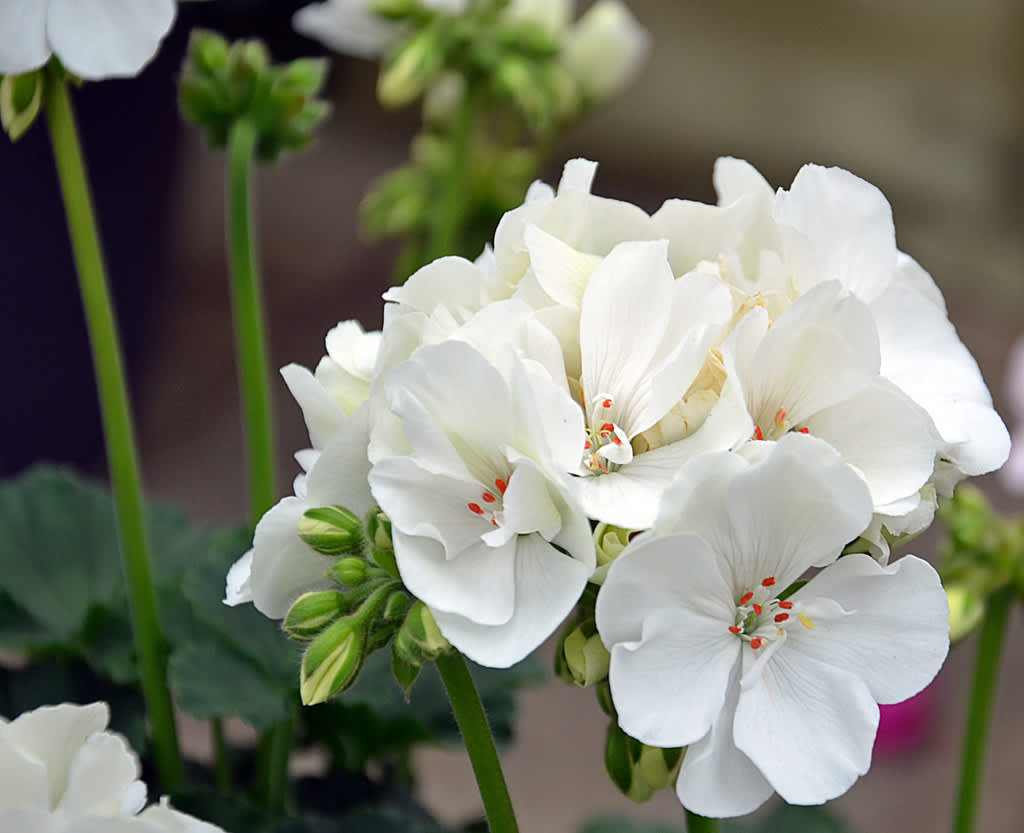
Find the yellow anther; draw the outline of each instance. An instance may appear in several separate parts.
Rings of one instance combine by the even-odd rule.
[[[804,613],[798,613],[797,617],[801,624],[806,628],[810,630],[817,629],[814,623],[809,616]]]

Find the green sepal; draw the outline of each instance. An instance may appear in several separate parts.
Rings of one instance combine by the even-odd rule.
[[[361,585],[368,579],[368,565],[365,559],[359,556],[347,556],[338,560],[327,572],[327,576],[342,586],[353,588]]]
[[[355,681],[366,653],[366,641],[365,622],[359,616],[349,616],[336,621],[313,641],[306,650],[303,656],[300,673],[300,697],[305,706],[323,702],[348,687]]]
[[[300,641],[312,639],[342,615],[347,606],[344,594],[333,590],[308,592],[299,597],[287,612],[282,624],[283,629],[293,638]]]
[[[396,643],[392,643],[392,667],[393,673],[403,692],[406,701],[410,701],[410,694],[412,686],[419,675],[423,665],[410,662],[403,656]]]
[[[605,749],[605,765],[610,779],[625,796],[638,803],[645,803],[657,792],[673,784],[676,780],[683,756],[683,748],[664,749],[647,745],[625,734],[613,721],[609,726]]]
[[[607,679],[610,662],[610,654],[598,633],[593,619],[587,619],[570,629],[562,641],[561,649],[565,662],[565,667],[575,685],[584,688],[593,686]]]
[[[397,47],[386,59],[377,83],[377,96],[383,107],[391,109],[400,108],[416,100],[444,69],[446,40],[443,36],[446,29],[440,25],[431,25],[417,32]]]
[[[302,541],[321,554],[331,556],[361,552],[364,538],[360,519],[350,511],[340,506],[326,506],[308,509],[299,521],[298,528],[298,536]]]
[[[391,521],[379,508],[370,511],[367,522],[367,530],[371,551],[371,556],[374,562],[389,575],[396,580],[401,581],[401,576],[397,566],[391,532]]]
[[[45,85],[44,70],[40,69],[23,74],[0,76],[0,123],[12,142],[17,141],[33,124],[40,113]]]

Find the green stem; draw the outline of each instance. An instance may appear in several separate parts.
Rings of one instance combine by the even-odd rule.
[[[491,833],[517,833],[518,826],[488,721],[471,675],[462,654],[454,652],[438,658],[436,662],[445,686],[471,762],[483,803]]]
[[[278,724],[264,733],[260,751],[261,762],[260,793],[264,808],[275,817],[284,813],[288,789],[288,765],[290,760],[292,740],[294,728],[294,717]]]
[[[228,151],[228,186],[229,244],[236,344],[247,448],[251,518],[254,523],[276,502],[276,484],[271,406],[269,387],[270,371],[262,301],[252,228],[251,168],[258,132],[249,121],[242,119],[234,124],[230,133]]]
[[[452,126],[450,147],[451,157],[447,180],[443,183],[444,193],[430,229],[430,237],[426,250],[426,263],[443,256],[461,254],[459,249],[462,239],[466,210],[469,204],[467,184],[473,122],[477,108],[478,84],[473,78],[467,76],[464,94]]]
[[[1001,653],[1013,597],[1013,587],[1006,587],[991,595],[987,601],[978,647],[972,690],[970,698],[961,764],[961,774],[953,828],[954,833],[971,833],[974,829],[986,752],[988,731],[996,686]]]
[[[210,723],[211,733],[214,750],[214,771],[215,781],[218,791],[222,794],[227,795],[231,793],[231,775],[225,738],[223,728],[223,721],[219,718],[215,718]]]
[[[717,819],[703,817],[686,809],[685,813],[687,824],[687,833],[718,833],[719,829],[719,824]]]
[[[126,579],[135,642],[161,791],[173,792],[183,783],[183,768],[177,740],[172,702],[166,678],[166,649],[160,628],[150,561],[133,424],[127,394],[120,347],[85,169],[71,102],[64,80],[51,73],[47,83],[46,111],[88,329],[100,401],[110,474],[112,482],[123,567]]]

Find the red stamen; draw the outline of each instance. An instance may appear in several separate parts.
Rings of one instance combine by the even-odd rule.
[[[761,585],[766,588],[773,586],[776,582],[775,577],[769,576],[762,581]]]
[[[785,409],[780,408],[776,413],[774,419],[774,423],[777,428],[781,429],[785,420],[786,413]]]
[[[603,433],[614,433],[614,424],[606,422],[601,425],[600,430]]]
[[[608,398],[607,398],[603,400],[601,404],[603,408],[610,408],[612,405],[612,399]]]
[[[489,492],[485,492],[482,496],[483,500],[488,503],[492,503],[496,501],[496,497]]]
[[[763,606],[755,602],[753,606],[754,613],[758,616],[762,615],[763,611]]]
[[[484,515],[484,511],[476,502],[471,502],[467,504],[467,505],[470,510],[475,513],[480,515]]]
[[[491,521],[492,525],[496,527],[499,527],[498,521],[492,518]]]
[[[809,430],[806,426],[801,428],[797,429],[798,432],[804,434],[809,434]]]
[[[497,488],[502,495],[504,494],[507,488],[507,482],[500,478],[499,478],[494,481]],[[589,448],[589,440],[587,445]]]
[[[756,637],[750,640],[750,644],[751,648],[755,650],[759,649],[762,645],[764,641],[760,638]]]
[[[755,438],[760,441],[763,441],[764,437],[760,426],[755,426],[754,435]]]
[[[778,604],[779,607],[785,610],[789,610],[793,608],[793,603],[789,601],[779,601]]]
[[[739,603],[741,606],[749,603],[753,596],[753,593],[750,591],[748,591],[740,598]]]
[[[786,621],[789,617],[789,613],[782,613],[775,615],[774,620],[775,622],[780,623]]]
[[[742,628],[738,627],[740,626],[729,626],[728,630],[732,633],[735,634],[739,634],[742,632]]]
[[[590,440],[587,440],[585,443],[585,449],[589,449],[593,446]]]
[[[612,442],[617,445],[621,445],[622,443],[621,439],[619,438],[617,434],[613,434],[612,437]]]

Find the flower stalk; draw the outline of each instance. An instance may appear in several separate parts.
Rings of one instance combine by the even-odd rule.
[[[975,826],[994,698],[1002,649],[1015,590],[1012,585],[998,590],[988,598],[980,636],[961,758],[961,771],[953,827],[953,833],[972,833]]]
[[[52,70],[47,80],[45,107],[86,318],[99,395],[110,474],[112,483],[122,561],[126,579],[135,642],[161,790],[171,792],[182,786],[183,768],[178,745],[173,708],[166,673],[166,650],[159,623],[144,515],[135,437],[113,309],[73,110],[65,81]]]
[[[465,660],[460,653],[453,652],[438,657],[436,662],[447,692],[473,768],[491,833],[518,833],[518,826],[490,728],[479,696]]]

